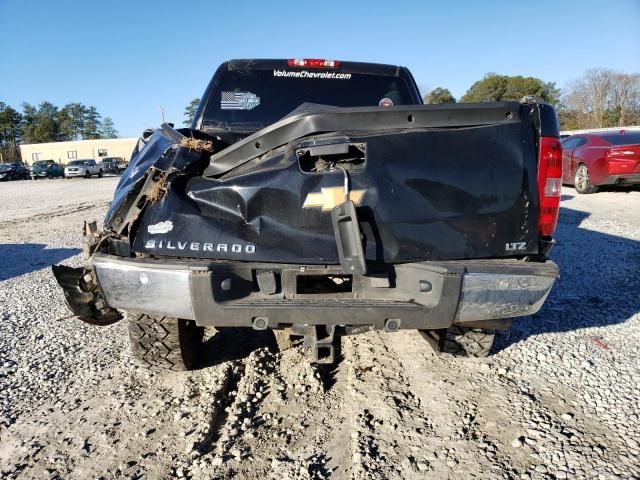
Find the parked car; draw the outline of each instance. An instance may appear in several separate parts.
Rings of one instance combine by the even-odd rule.
[[[614,131],[572,135],[563,140],[563,183],[574,186],[577,192],[581,194],[595,193],[600,185],[640,185],[640,131]]]
[[[104,173],[109,173],[118,174],[125,170],[126,166],[123,158],[119,157],[106,157],[102,160],[101,165]]]
[[[118,173],[121,174],[128,168],[129,164],[130,163],[122,159],[118,163]]]
[[[33,163],[31,170],[31,176],[34,180],[40,178],[45,178],[64,177],[64,167],[53,160],[41,160]]]
[[[0,164],[0,181],[3,181],[27,179],[31,179],[29,170],[20,162],[13,162],[15,163],[4,164]]]
[[[418,330],[437,351],[447,355],[488,356],[497,329],[508,329],[512,318],[534,314],[542,306],[558,275],[558,268],[548,257],[559,209],[562,159],[556,113],[551,106],[533,101],[472,104],[424,105],[410,70],[399,66],[311,59],[291,60],[237,60],[224,63],[211,80],[191,127],[177,130],[166,123],[149,138],[148,143],[131,161],[130,173],[119,182],[101,232],[95,222],[85,223],[85,248],[91,259],[85,267],[53,266],[71,311],[90,324],[105,325],[119,321],[126,310],[133,354],[142,366],[175,370],[192,368],[199,352],[204,326],[273,329],[280,348],[291,347],[291,336],[303,337],[304,350],[314,362],[331,363],[339,336],[370,331]]]
[[[68,163],[65,168],[64,172],[65,178],[78,177],[90,178],[92,175],[96,175],[101,178],[103,174],[103,169],[92,159],[87,160],[76,160]]]

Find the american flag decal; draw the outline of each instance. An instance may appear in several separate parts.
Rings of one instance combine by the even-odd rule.
[[[222,110],[250,110],[256,107],[260,104],[260,97],[251,92],[239,92],[221,91],[221,102],[220,106]]]

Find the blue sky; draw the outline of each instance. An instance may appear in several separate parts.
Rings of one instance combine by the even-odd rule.
[[[17,108],[23,101],[36,104],[46,99],[58,105],[76,101],[95,106],[103,116],[111,116],[122,136],[138,136],[143,129],[160,124],[159,105],[164,106],[166,120],[182,124],[184,106],[193,98],[200,96],[218,64],[228,58],[329,58],[401,64],[411,68],[421,89],[447,86],[457,98],[487,72],[529,75],[555,82],[561,87],[593,66],[640,73],[640,0],[472,1],[361,1],[253,1],[229,2],[201,1],[88,1],[0,0],[0,100]]]

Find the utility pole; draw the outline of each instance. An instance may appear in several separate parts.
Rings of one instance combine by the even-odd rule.
[[[161,105],[158,109],[160,111],[161,115],[162,124],[166,123],[165,122],[164,113],[164,109]]]

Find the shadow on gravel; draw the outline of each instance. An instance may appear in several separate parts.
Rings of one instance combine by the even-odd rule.
[[[617,192],[626,193],[631,192],[640,191],[640,185],[604,185],[598,187],[598,192],[596,193],[603,192]]]
[[[588,213],[561,207],[556,236],[557,243],[549,257],[560,266],[560,276],[542,309],[535,315],[514,320],[511,331],[501,332],[496,340],[495,349],[500,350],[531,336],[543,333],[572,331],[583,328],[608,326],[622,323],[640,311],[640,276],[638,272],[640,265],[640,242],[612,235],[591,231],[580,227],[581,222],[589,217]]]
[[[220,331],[204,342],[201,355],[198,364],[199,368],[207,368],[228,361],[246,358],[252,352],[260,348],[266,347],[277,352],[278,348],[271,330],[267,330],[261,331],[250,328],[225,328]]]
[[[81,249],[69,248],[49,248],[44,244],[38,244],[26,243],[24,244],[0,244],[0,281],[5,280],[38,270],[49,267],[77,254],[81,252]]]
[[[640,185],[603,185],[598,187],[597,193],[604,192],[612,192],[627,193],[631,192],[640,191]],[[574,195],[562,194],[561,197],[561,201],[573,199]],[[563,184],[563,186],[567,186],[572,189],[574,187]]]

